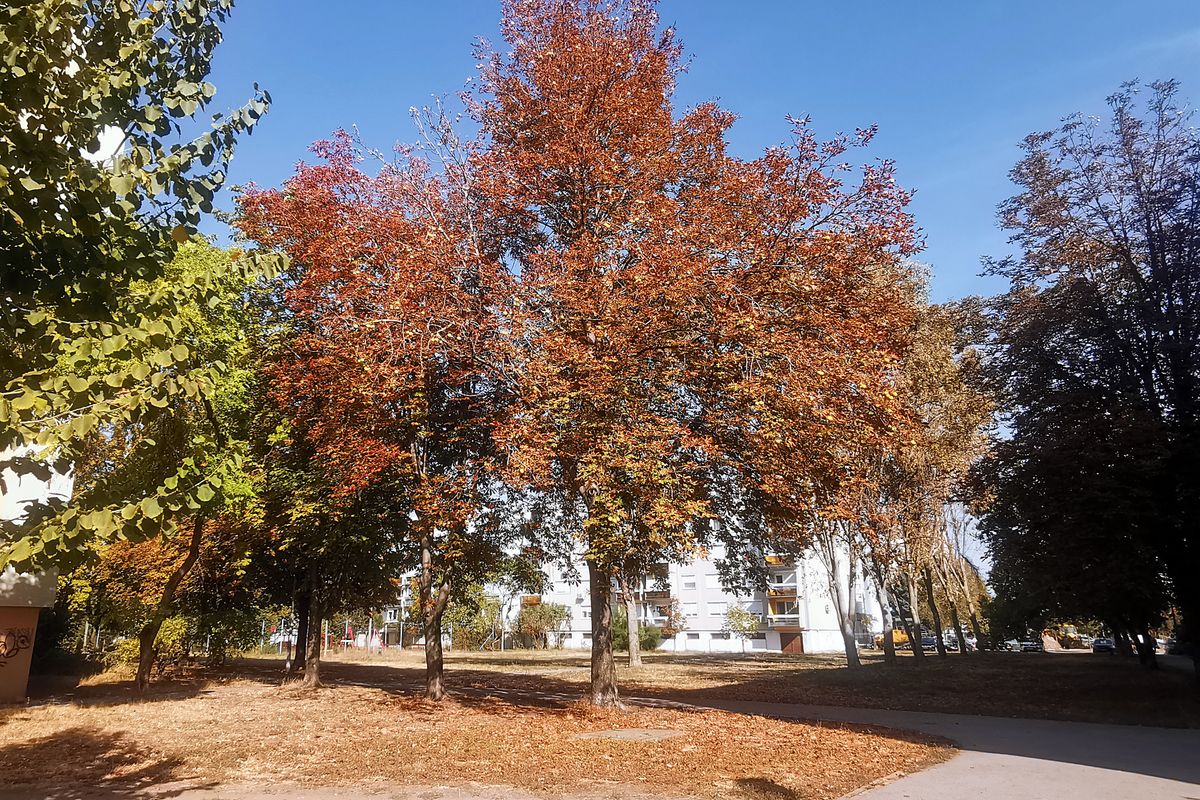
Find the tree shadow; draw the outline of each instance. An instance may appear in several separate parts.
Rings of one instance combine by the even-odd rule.
[[[182,760],[173,756],[165,756],[131,742],[127,736],[87,727],[72,727],[48,737],[0,746],[0,773],[5,777],[0,789],[0,800],[13,800],[36,797],[45,800],[105,800],[109,798],[173,798],[190,789],[211,787],[211,783],[201,784],[184,773]]]
[[[1024,662],[996,654],[973,668],[968,662],[885,665],[881,662],[869,663],[859,670],[805,668],[803,661],[793,657],[797,670],[745,674],[736,669],[741,659],[727,656],[696,656],[695,662],[708,671],[701,675],[717,684],[700,688],[649,686],[629,679],[621,686],[624,699],[679,709],[718,708],[801,722],[816,722],[855,729],[905,741],[951,740],[964,750],[1011,755],[1200,783],[1200,730],[972,715],[972,696],[982,682],[998,682],[1007,670],[1016,670],[999,685],[1012,690],[1012,708],[1021,711],[1052,700],[1063,702],[1102,687],[1109,691],[1142,674],[1086,676],[1070,665],[1057,665],[1052,656]],[[490,713],[508,713],[507,709],[542,709],[559,713],[580,705],[586,685],[561,675],[528,672],[517,675],[481,668],[487,659],[478,657],[448,663],[446,679],[450,694],[457,702],[486,709]],[[423,690],[423,670],[420,665],[339,662],[321,667],[331,684],[376,688],[397,696],[418,696]],[[871,707],[889,694],[910,693],[906,700],[933,711],[908,711]],[[1179,696],[1168,691],[1178,683],[1173,675],[1168,685],[1147,693],[1148,702],[1195,702],[1183,687]],[[954,701],[956,714],[944,713],[948,698]],[[1139,706],[1132,704],[1125,711],[1136,714]],[[1075,685],[1075,695],[1065,693],[1068,685]],[[963,670],[979,669],[973,677]]]
[[[770,779],[759,777],[734,779],[734,783],[738,794],[748,800],[797,800],[800,796],[797,792]]]
[[[634,673],[622,683],[622,696],[682,710],[706,707],[860,729],[899,740],[928,742],[931,736],[954,742],[963,750],[1011,755],[1200,783],[1200,731],[973,715],[980,712],[973,694],[990,681],[992,699],[1009,692],[1015,717],[1041,702],[1095,701],[1086,694],[1104,690],[1106,701],[1123,702],[1111,694],[1137,675],[1078,672],[1083,662],[1058,664],[1053,656],[1026,659],[998,654],[977,662],[884,665],[875,661],[858,670],[808,668],[796,658],[796,669],[755,670],[754,665],[774,664],[779,658],[741,660],[735,656],[696,655],[686,662],[696,665],[704,686],[639,684]],[[517,717],[527,712],[582,713],[586,675],[542,673],[527,670],[520,673],[498,671],[487,653],[450,661],[445,678],[453,701],[492,714]],[[147,698],[137,695],[130,684],[81,687],[60,702],[107,704],[177,699],[218,690],[216,684],[234,679],[278,686],[285,680],[278,660],[250,659],[152,688]],[[338,686],[375,689],[404,700],[405,710],[433,716],[440,713],[437,704],[423,702],[424,670],[419,663],[331,661],[322,664],[322,680],[335,692]],[[1186,684],[1186,676],[1149,676],[1147,680],[1169,682],[1147,696],[1146,702],[1196,703],[1185,688],[1173,696],[1169,689]],[[567,654],[537,661],[537,665],[579,666],[581,657]],[[887,710],[888,701],[930,711]],[[956,714],[940,713],[949,699]],[[1127,710],[1138,711],[1139,705],[1126,703]]]

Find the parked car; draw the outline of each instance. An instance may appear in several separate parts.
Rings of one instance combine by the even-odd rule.
[[[1041,652],[1043,648],[1042,642],[1037,640],[1029,639],[1020,642],[1020,652]]]
[[[1194,642],[1182,642],[1178,641],[1177,637],[1173,637],[1167,641],[1166,652],[1171,655],[1192,655],[1195,646]]]
[[[1092,643],[1092,653],[1115,653],[1115,644],[1113,640],[1108,638],[1095,638]]]
[[[935,637],[930,636],[922,637],[921,644],[923,651],[931,652],[936,650],[936,641]]]

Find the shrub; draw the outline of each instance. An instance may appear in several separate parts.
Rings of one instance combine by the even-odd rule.
[[[526,646],[543,649],[548,643],[548,635],[558,631],[570,617],[570,611],[567,606],[553,603],[541,603],[533,605],[522,605],[516,623],[517,631]]]
[[[613,649],[619,651],[628,650],[629,644],[627,618],[624,606],[616,606],[613,615],[612,629]],[[638,636],[640,649],[644,651],[657,649],[662,641],[662,633],[659,628],[639,623]]]

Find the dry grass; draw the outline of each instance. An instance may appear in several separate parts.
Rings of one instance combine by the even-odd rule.
[[[597,711],[577,702],[498,697],[469,693],[438,706],[411,696],[408,671],[330,664],[329,674],[340,686],[309,693],[281,686],[271,664],[251,664],[214,682],[201,675],[156,687],[146,700],[135,700],[127,683],[102,676],[49,703],[0,711],[0,772],[9,784],[47,795],[69,785],[129,790],[180,780],[201,785],[289,784],[303,786],[374,786],[487,783],[514,787],[540,795],[560,795],[609,788],[619,793],[792,800],[835,797],[896,771],[913,771],[946,757],[950,751],[941,744],[915,736],[796,723],[717,712],[634,708],[625,713]],[[581,732],[628,727],[677,729],[684,735],[656,743],[574,738]]]
[[[846,670],[843,657],[824,656],[681,654],[650,653],[642,669],[621,668],[622,691],[627,695],[670,698],[694,703],[716,698],[811,704],[1176,727],[1200,727],[1200,697],[1188,672],[1168,670],[1148,671],[1132,659],[1086,653],[983,653],[945,659],[929,657],[920,665],[910,656],[902,656],[894,668],[887,667],[880,656],[868,653],[861,670]],[[473,683],[533,688],[551,683],[563,691],[580,691],[588,678],[587,655],[559,651],[531,653],[516,651],[508,653],[462,653],[452,656],[451,669]]]

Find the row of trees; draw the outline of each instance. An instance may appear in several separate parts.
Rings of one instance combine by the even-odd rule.
[[[1030,136],[1012,178],[1021,191],[1002,207],[1002,222],[1011,230],[1020,255],[991,263],[990,271],[1010,281],[1010,291],[989,303],[988,374],[1005,413],[1006,435],[980,473],[991,500],[982,526],[994,558],[992,581],[1009,622],[1015,627],[1072,619],[1099,619],[1121,639],[1138,640],[1145,660],[1153,657],[1151,632],[1171,613],[1183,623],[1178,636],[1195,642],[1200,552],[1197,527],[1200,511],[1200,223],[1200,136],[1174,82],[1160,82],[1143,91],[1132,83],[1110,98],[1111,118],[1069,116],[1057,130]]]
[[[451,603],[467,604],[485,582],[536,593],[543,563],[584,557],[592,605],[592,702],[617,704],[613,607],[659,565],[721,544],[723,580],[746,589],[765,580],[765,555],[819,554],[853,666],[854,582],[869,578],[883,608],[887,659],[897,624],[914,641],[949,624],[980,638],[980,582],[968,556],[972,509],[983,509],[1003,599],[1142,631],[1169,602],[1191,609],[1194,431],[1193,255],[1196,139],[1161,85],[1149,125],[1133,114],[1132,93],[1120,95],[1111,138],[1076,120],[1058,137],[1035,137],[1014,176],[1026,190],[1004,209],[1026,256],[994,266],[1015,284],[990,317],[976,304],[930,305],[914,256],[921,243],[889,161],[852,171],[846,160],[873,138],[869,128],[822,143],[797,119],[788,143],[746,160],[728,152],[732,115],[710,102],[680,113],[672,105],[682,48],[648,4],[514,0],[503,5],[504,52],[479,47],[480,90],[463,98],[475,133],[467,139],[441,106],[415,114],[419,141],[385,156],[338,132],[279,189],[242,194],[235,219],[246,249],[224,252],[193,237],[239,136],[265,111],[265,93],[191,139],[185,130],[216,93],[205,79],[228,0],[189,0],[117,7],[86,1],[25,4],[2,13],[3,167],[2,289],[0,447],[10,475],[70,469],[77,485],[70,500],[35,503],[4,525],[0,562],[24,569],[71,568],[79,602],[137,629],[144,686],[164,620],[186,612],[221,639],[249,608],[294,607],[300,624],[305,682],[319,684],[321,620],[393,599],[400,575],[414,575],[431,698],[443,697],[442,630]],[[1046,554],[1066,555],[1089,536],[1104,589],[1044,564]],[[994,457],[986,458],[993,396],[1009,414]],[[115,129],[123,144],[98,158],[99,141]],[[631,660],[641,637],[626,607]]]
[[[959,419],[956,403],[982,408],[968,387],[969,359],[956,357],[951,311],[929,306],[910,257],[920,245],[890,162],[871,163],[852,181],[846,155],[871,141],[871,128],[822,143],[797,119],[788,142],[751,161],[730,155],[725,138],[734,116],[710,103],[677,115],[671,102],[682,49],[648,4],[513,2],[503,8],[504,53],[480,49],[480,93],[464,98],[478,134],[463,140],[441,108],[416,115],[420,141],[386,159],[339,132],[278,191],[250,191],[239,201],[238,228],[271,259],[184,242],[220,182],[235,139],[265,110],[265,94],[190,141],[179,137],[216,91],[204,80],[228,1],[179,0],[109,15],[100,4],[34,4],[6,13],[5,105],[20,136],[6,134],[5,252],[20,269],[6,273],[3,419],[9,469],[44,474],[50,463],[72,468],[78,485],[69,503],[33,504],[21,520],[6,522],[3,562],[24,568],[83,563],[144,572],[153,602],[138,621],[144,685],[161,622],[178,608],[206,548],[231,553],[229,569],[258,605],[294,605],[306,643],[305,680],[319,682],[319,619],[393,594],[395,577],[414,569],[427,650],[429,696],[442,696],[441,623],[450,600],[489,580],[536,589],[539,560],[584,554],[593,612],[593,702],[617,703],[612,637],[614,585],[639,581],[653,564],[723,543],[731,585],[762,581],[765,552],[795,553],[823,541],[832,579],[867,564],[912,607],[946,541],[939,511],[984,418]],[[103,133],[117,129],[124,141],[106,161],[90,157]],[[62,56],[38,75],[11,67],[48,53]],[[74,228],[90,219],[111,235]]]

